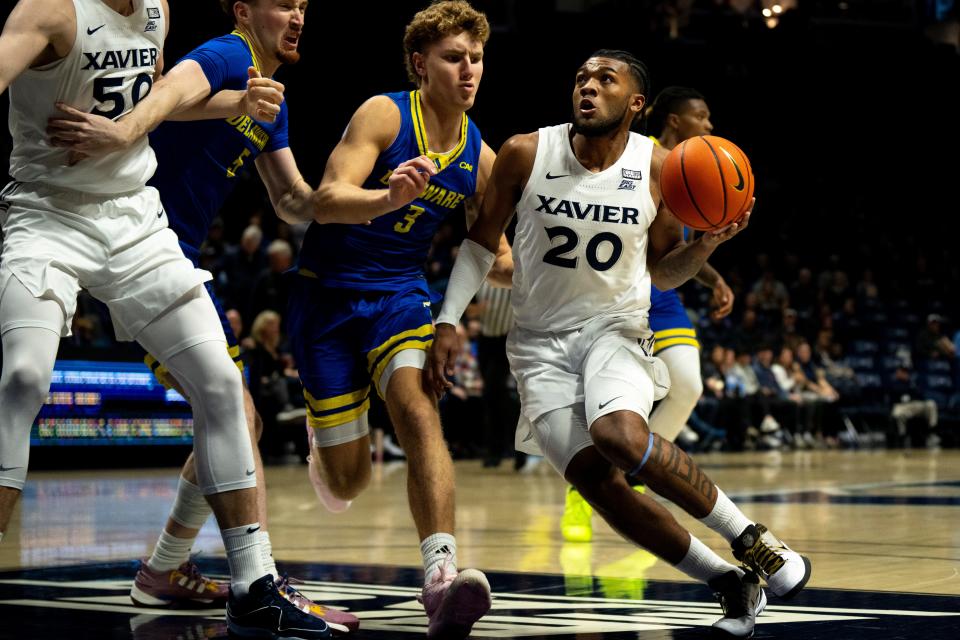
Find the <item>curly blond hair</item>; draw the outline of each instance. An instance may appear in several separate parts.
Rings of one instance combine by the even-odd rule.
[[[448,36],[466,32],[485,45],[490,35],[490,28],[485,14],[475,9],[465,0],[439,0],[417,13],[406,27],[403,43],[406,69],[409,79],[419,87],[422,79],[416,71],[413,61],[413,53],[422,53],[426,47]]]

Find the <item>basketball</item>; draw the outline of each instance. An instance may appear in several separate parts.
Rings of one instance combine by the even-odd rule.
[[[738,221],[749,207],[754,193],[754,179],[748,158],[738,146],[722,137],[708,135],[689,138],[674,148],[667,157],[661,170],[660,181],[661,193],[666,205],[683,224],[692,229],[704,231],[719,229]]]

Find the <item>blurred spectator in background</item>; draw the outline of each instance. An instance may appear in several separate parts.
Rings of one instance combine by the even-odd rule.
[[[263,236],[261,229],[254,225],[248,225],[242,233],[239,247],[228,250],[225,255],[223,268],[227,283],[224,304],[240,310],[244,315],[244,323],[250,323],[253,319],[248,315],[250,295],[257,278],[266,267],[266,259],[261,248]]]
[[[828,383],[843,396],[855,396],[857,392],[856,376],[853,370],[842,361],[842,347],[834,342],[832,329],[821,329],[817,337],[815,357],[817,365],[824,370]]]
[[[797,279],[791,285],[789,292],[791,306],[796,310],[801,321],[807,323],[813,318],[815,309],[818,307],[819,299],[819,292],[813,278],[812,269],[803,266],[798,272]]]
[[[454,364],[454,374],[451,380],[453,384],[441,403],[440,409],[444,433],[453,458],[458,459],[473,457],[479,440],[476,436],[481,433],[484,427],[486,408],[482,399],[484,386],[476,354],[476,345],[469,331],[463,324],[458,324],[457,333],[460,343],[460,351]],[[479,322],[473,321],[471,329],[475,335],[479,333]]]
[[[264,457],[277,457],[287,453],[284,445],[288,441],[292,441],[293,436],[302,437],[302,426],[300,425],[290,434],[279,433],[277,416],[280,412],[291,409],[289,388],[290,380],[295,380],[296,376],[290,369],[290,360],[278,351],[281,338],[281,316],[272,310],[266,310],[257,315],[250,330],[255,347],[246,354],[246,363],[249,370],[249,388],[256,408],[260,414],[264,427],[260,445]]]
[[[757,303],[761,312],[770,318],[778,320],[782,310],[789,305],[789,295],[786,286],[776,278],[773,270],[765,270],[760,280],[754,284],[752,291],[757,297]]]
[[[255,348],[255,344],[250,336],[243,337],[244,323],[241,315],[238,310],[231,308],[225,311],[225,315],[235,336],[240,340],[240,346],[243,351],[247,351]]]
[[[925,397],[916,384],[915,379],[910,370],[904,365],[899,365],[896,370],[892,380],[888,385],[888,391],[892,405],[891,416],[896,426],[897,434],[901,444],[905,447],[910,447],[910,440],[907,428],[908,421],[915,418],[923,418],[926,422],[926,445],[932,449],[939,445],[939,437],[935,434],[935,429],[938,423],[938,408],[936,402]]]
[[[784,345],[780,350],[776,361],[771,367],[781,388],[787,393],[788,399],[797,405],[797,428],[793,445],[797,448],[810,448],[820,445],[821,438],[822,406],[817,396],[805,393],[808,381],[802,369],[796,361],[794,355],[794,350]]]
[[[945,358],[953,360],[957,353],[954,343],[942,333],[942,325],[943,318],[937,314],[931,314],[927,316],[926,326],[919,331],[915,343],[915,354],[918,360]]]
[[[786,308],[783,312],[782,323],[780,329],[779,341],[781,345],[794,351],[798,345],[805,340],[798,328],[798,314],[796,310],[792,308]]]
[[[758,322],[757,314],[753,309],[745,309],[740,323],[733,333],[733,340],[737,353],[753,353],[759,345],[765,339],[765,334]]]
[[[261,311],[270,310],[279,312],[286,308],[289,292],[289,279],[283,275],[293,266],[293,252],[289,243],[281,238],[273,241],[268,245],[266,253],[268,266],[258,276],[254,284],[250,301],[250,307],[249,316],[256,317]]]
[[[484,385],[483,396],[485,409],[484,444],[484,467],[498,467],[506,454],[513,458],[513,436],[519,415],[519,402],[506,354],[506,337],[513,324],[510,289],[495,288],[486,280],[479,290],[476,298],[480,306],[480,335],[477,340],[479,365]]]

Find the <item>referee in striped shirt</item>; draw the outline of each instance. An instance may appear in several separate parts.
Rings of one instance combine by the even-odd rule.
[[[519,404],[511,378],[511,373],[506,353],[507,336],[514,322],[511,304],[511,289],[493,287],[489,281],[485,281],[475,297],[481,308],[481,335],[478,342],[478,358],[484,385],[483,397],[486,410],[484,437],[485,456],[483,467],[498,467],[506,451],[512,450],[513,432],[519,416]]]

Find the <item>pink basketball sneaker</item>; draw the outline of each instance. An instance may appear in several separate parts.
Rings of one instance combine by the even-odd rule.
[[[427,638],[459,639],[468,637],[474,623],[490,610],[492,604],[490,586],[484,574],[476,569],[466,569],[458,573],[456,569],[445,562],[425,586],[419,599],[423,605],[429,620]]]

